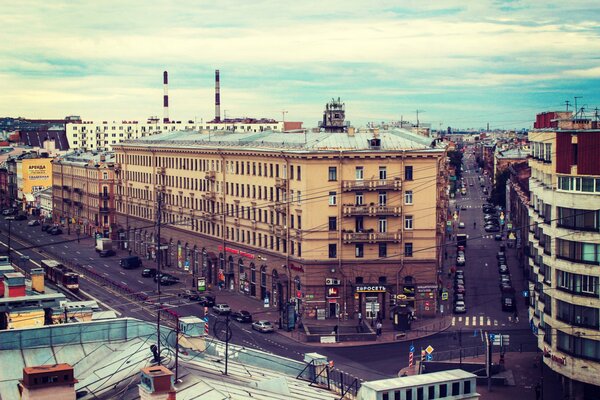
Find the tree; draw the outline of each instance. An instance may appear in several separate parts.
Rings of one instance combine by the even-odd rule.
[[[510,175],[508,168],[503,171],[496,174],[495,183],[492,189],[491,197],[492,203],[501,206],[504,210],[506,206],[506,185]]]
[[[462,176],[462,168],[463,152],[461,151],[449,151],[448,153],[449,161],[450,165],[454,167],[456,174],[457,181],[458,180],[460,180]]]

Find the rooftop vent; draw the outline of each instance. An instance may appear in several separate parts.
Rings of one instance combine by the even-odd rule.
[[[381,140],[382,139],[375,137],[368,140],[369,144],[369,148],[375,150],[380,150],[381,146]]]

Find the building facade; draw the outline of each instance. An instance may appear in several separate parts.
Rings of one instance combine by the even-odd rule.
[[[114,155],[110,153],[97,153],[72,153],[54,160],[53,167],[52,215],[54,223],[64,225],[68,231],[72,229],[84,235],[101,235],[105,237],[114,237],[113,230],[116,222],[114,198]]]
[[[530,187],[531,195],[529,211],[529,237],[528,250],[530,274],[530,321],[534,332],[538,334],[538,346],[544,353],[544,364],[563,376],[563,382],[571,399],[583,399],[587,393],[598,393],[600,382],[600,294],[599,290],[600,274],[600,159],[596,156],[600,145],[600,130],[591,128],[591,123],[583,130],[581,120],[569,124],[565,120],[558,124],[558,129],[536,130],[529,133],[532,150]]]
[[[208,286],[235,291],[263,300],[267,308],[292,305],[306,318],[346,318],[361,312],[366,318],[388,317],[391,305],[406,306],[421,316],[435,316],[438,293],[438,269],[441,259],[447,202],[446,150],[443,145],[403,130],[380,132],[376,130],[357,131],[350,129],[348,133],[309,133],[301,134],[266,132],[252,136],[230,133],[211,135],[194,132],[175,132],[115,145],[117,181],[117,213],[120,236],[132,251],[152,259],[157,258],[158,244],[155,230],[147,227],[155,221],[160,197],[162,202],[161,257],[166,268],[179,268],[206,282]]]

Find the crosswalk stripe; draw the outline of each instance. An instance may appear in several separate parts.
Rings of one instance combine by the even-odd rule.
[[[494,320],[494,326],[498,326],[498,321],[496,320]]]
[[[490,326],[491,324],[491,320],[488,316],[487,321],[487,325]]]
[[[479,325],[483,325],[484,324],[483,320],[484,322],[484,317],[482,316],[480,316],[479,321]]]
[[[452,326],[455,326],[456,322],[456,317],[452,317]]]
[[[469,326],[469,317],[466,317],[465,320],[465,326]]]
[[[459,320],[457,321],[462,322],[462,316],[457,319]]]

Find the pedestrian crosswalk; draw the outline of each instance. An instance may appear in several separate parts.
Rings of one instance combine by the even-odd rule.
[[[478,327],[493,326],[505,326],[505,322],[499,321],[497,319],[493,319],[490,317],[481,315],[479,316],[452,316],[452,326]]]

